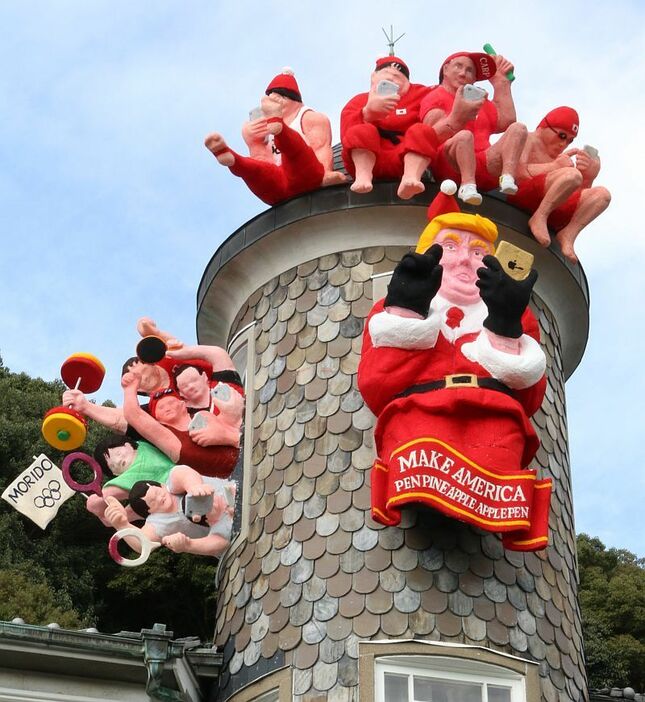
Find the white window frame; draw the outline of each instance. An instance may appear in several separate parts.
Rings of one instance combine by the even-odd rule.
[[[496,665],[470,659],[435,656],[395,655],[393,656],[382,656],[375,659],[374,667],[375,677],[375,702],[395,702],[385,699],[385,673],[408,675],[409,702],[414,702],[413,691],[413,676],[458,682],[482,684],[482,702],[488,702],[487,685],[509,686],[511,693],[511,702],[527,702],[525,678],[521,673]]]
[[[253,443],[253,418],[252,414],[254,401],[253,379],[255,366],[255,322],[251,322],[237,332],[228,344],[228,353],[232,360],[246,343],[246,372],[242,379],[245,395],[244,434],[243,439],[243,478],[241,507],[242,511],[240,523],[240,530],[227,550],[232,550],[247,535],[249,526],[249,501],[248,496],[250,488],[250,477],[249,473]]]

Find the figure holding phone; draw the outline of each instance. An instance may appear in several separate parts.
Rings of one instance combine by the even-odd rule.
[[[443,62],[439,75],[439,86],[423,100],[420,112],[424,124],[433,127],[441,143],[436,161],[431,166],[433,174],[437,180],[450,179],[462,184],[457,194],[461,200],[472,205],[480,205],[482,200],[479,191],[487,191],[499,187],[502,193],[511,194],[517,191],[515,180],[517,164],[526,139],[526,126],[516,122],[516,113],[511,91],[511,82],[506,75],[513,70],[513,64],[501,55],[493,56],[484,53],[456,52]],[[489,101],[487,91],[473,84],[487,79],[493,87],[493,97]],[[502,132],[502,137],[494,144],[490,145],[490,135]]]
[[[221,165],[228,167],[233,174],[243,179],[251,191],[265,203],[272,205],[320,187],[341,184],[346,180],[345,175],[334,170],[331,146],[331,126],[327,116],[303,104],[299,87],[291,69],[286,68],[268,84],[259,108],[255,108],[249,113],[250,120],[243,125],[242,136],[249,149],[249,157],[242,156],[231,149],[219,133],[208,134],[204,144]]]
[[[434,159],[438,143],[434,130],[420,123],[419,110],[422,98],[430,91],[428,87],[410,82],[410,72],[406,62],[395,56],[386,56],[378,59],[371,75],[370,92],[358,94],[346,104],[341,113],[341,136],[343,160],[348,171],[355,178],[350,190],[357,193],[369,193],[373,187],[373,179],[401,179],[398,191],[399,198],[407,199],[425,189],[420,179],[425,167],[418,168],[421,163],[426,164]]]
[[[519,190],[516,195],[508,198],[509,202],[532,214],[528,224],[534,236],[542,246],[549,246],[551,242],[549,227],[556,231],[555,238],[565,256],[574,264],[578,261],[574,248],[574,243],[581,230],[603,212],[609,205],[611,198],[609,191],[601,186],[592,186],[601,166],[597,149],[587,145],[581,149],[569,148],[579,131],[579,115],[572,107],[562,106],[550,111],[540,122],[535,131],[529,133],[520,161],[519,170]]]

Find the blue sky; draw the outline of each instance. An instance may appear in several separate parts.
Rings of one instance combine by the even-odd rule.
[[[295,8],[276,2],[33,0],[4,0],[0,5],[0,106],[0,228],[4,243],[0,260],[0,354],[8,368],[53,380],[63,359],[78,350],[97,354],[109,370],[97,400],[120,399],[119,368],[134,348],[136,318],[147,314],[188,343],[195,340],[195,294],[203,270],[222,239],[265,208],[202,147],[205,134],[220,131],[241,151],[240,125],[272,76],[286,65],[294,68],[306,103],[330,115],[337,139],[339,110],[353,94],[366,90],[374,57],[387,52],[380,27],[394,23],[396,33],[407,32],[396,48],[411,67],[413,82],[434,83],[442,59],[457,49],[478,50],[487,41],[516,64],[514,91],[519,119],[533,129],[546,110],[568,103],[581,113],[580,142],[597,146],[604,164],[598,181],[613,193],[612,207],[581,235],[577,249],[591,287],[591,332],[585,357],[566,388],[577,529],[600,537],[606,544],[645,554],[641,511],[645,496],[641,446],[644,386],[642,367],[645,238],[635,216],[643,197],[643,177],[637,163],[645,158],[640,124],[645,111],[643,82],[644,10],[640,2],[470,2],[440,28],[437,8],[447,15],[449,4],[432,2],[299,2]]]

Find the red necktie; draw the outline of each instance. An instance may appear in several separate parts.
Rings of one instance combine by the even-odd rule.
[[[464,317],[464,313],[462,309],[453,306],[447,310],[446,315],[446,324],[449,328],[454,329],[459,326],[461,322]]]

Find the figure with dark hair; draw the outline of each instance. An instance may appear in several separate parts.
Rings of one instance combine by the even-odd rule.
[[[140,318],[137,323],[137,328],[142,337],[157,336],[165,342],[168,348],[165,360],[173,364],[171,377],[172,383],[185,403],[191,417],[201,412],[209,412],[218,419],[213,422],[208,420],[200,422],[203,426],[191,430],[191,439],[200,446],[219,445],[239,447],[240,433],[244,409],[244,391],[241,379],[228,353],[222,347],[211,345],[186,345],[168,332],[160,330],[155,321],[149,318]]]
[[[249,149],[249,157],[242,156],[231,149],[220,134],[212,133],[206,137],[205,144],[221,165],[228,167],[231,173],[242,178],[253,193],[270,206],[298,195],[321,187],[345,182],[345,175],[332,169],[331,126],[327,116],[303,105],[300,90],[292,71],[286,68],[269,83],[261,102],[260,115],[251,115],[250,121],[245,123],[242,130],[242,136]]]
[[[431,89],[423,85],[410,83],[410,70],[403,60],[395,56],[386,56],[378,59],[371,75],[371,86],[369,92],[356,95],[344,107],[341,114],[341,136],[343,160],[348,171],[355,178],[350,190],[359,193],[366,193],[372,190],[373,179],[401,179],[398,195],[405,200],[425,189],[420,179],[425,167],[435,156],[439,144],[433,129],[420,123],[419,112],[421,102]]]
[[[163,482],[145,480],[135,483],[130,491],[130,507],[146,521],[139,531],[150,540],[161,543],[172,551],[215,556],[221,555],[228,546],[231,534],[235,483],[215,478],[204,477],[186,466],[176,466],[170,473],[168,480]],[[131,526],[125,508],[116,500],[110,499],[106,512],[106,518],[117,531]],[[212,496],[212,503],[204,509],[204,514],[189,514],[187,496],[201,498]],[[128,540],[129,544],[137,550],[138,544],[137,540]]]
[[[499,187],[503,194],[517,193],[515,178],[518,161],[526,139],[527,131],[525,125],[516,122],[516,113],[508,75],[513,69],[512,63],[500,55],[494,57],[487,54],[461,51],[453,54],[443,61],[439,75],[439,84],[421,103],[420,116],[424,124],[433,127],[441,145],[431,167],[434,177],[438,180],[451,179],[461,184],[457,197],[470,205],[480,205],[483,199],[477,190],[488,191]],[[495,90],[490,101],[485,90],[472,86],[475,82],[489,80]],[[494,144],[490,144],[490,135],[499,133],[503,136]]]
[[[235,466],[239,453],[239,428],[237,436],[237,446],[222,444],[223,437],[230,438],[230,431],[223,418],[204,411],[198,413],[193,421],[190,416],[185,403],[174,389],[168,388],[153,395],[150,402],[149,413],[142,409],[137,400],[137,392],[139,379],[135,374],[126,373],[121,380],[124,391],[124,416],[129,425],[133,427],[147,440],[168,456],[175,463],[188,465],[203,475],[215,477],[228,477]],[[195,430],[191,426],[198,419],[206,424],[217,443],[213,445],[200,445],[191,438]],[[220,414],[225,416],[227,408],[224,402]]]
[[[93,494],[87,497],[86,509],[107,524],[104,517],[107,496],[120,500],[126,499],[131,488],[138,480],[154,480],[165,482],[174,464],[167,456],[146,441],[137,441],[123,434],[112,434],[97,444],[93,455],[105,475],[114,475],[102,486],[102,496]]]
[[[574,264],[578,261],[573,244],[581,230],[603,212],[609,205],[611,196],[607,188],[592,185],[599,173],[601,164],[596,150],[586,145],[583,149],[568,148],[579,133],[579,115],[572,107],[560,106],[550,111],[540,122],[535,130],[529,134],[519,165],[519,190],[517,194],[508,198],[508,202],[532,214],[528,224],[534,236],[542,246],[550,246],[549,226],[556,231],[556,239],[564,255]]]

